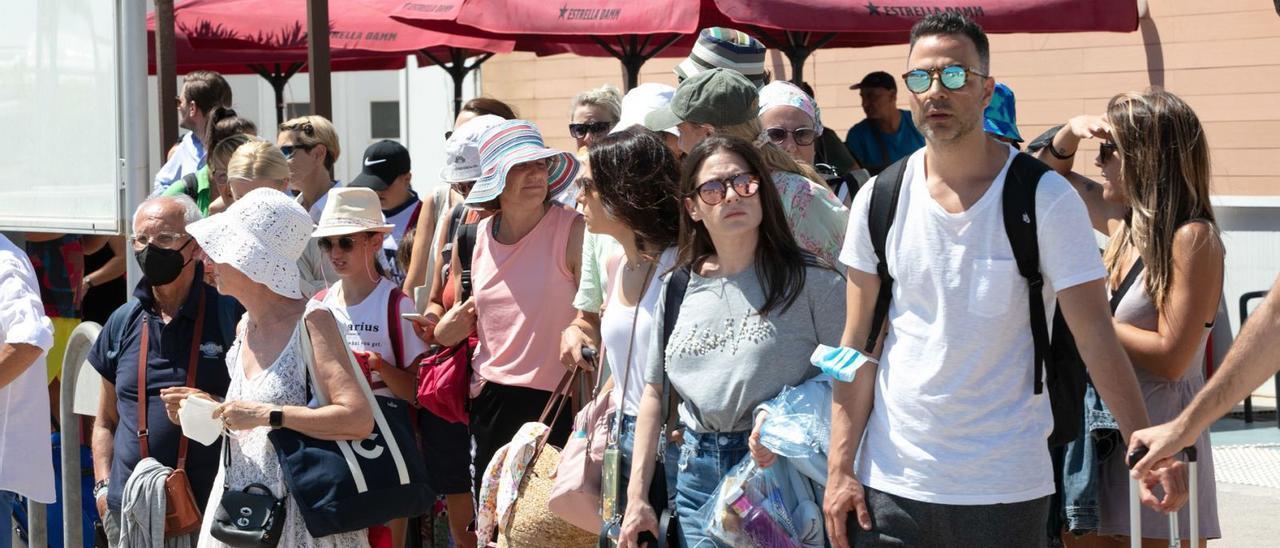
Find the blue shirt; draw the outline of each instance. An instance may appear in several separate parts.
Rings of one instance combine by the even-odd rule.
[[[152,195],[158,195],[171,184],[181,179],[184,175],[198,171],[205,165],[205,153],[203,144],[195,132],[191,131],[184,135],[172,157],[163,166],[157,173],[153,182]]]
[[[845,141],[846,146],[864,168],[874,175],[892,163],[924,146],[924,139],[915,126],[911,114],[908,110],[899,110],[901,117],[898,131],[892,134],[881,133],[871,120],[864,120],[856,124],[848,131]]]
[[[219,398],[225,396],[230,381],[225,358],[235,337],[234,326],[243,310],[236,301],[218,294],[216,290],[202,281],[201,267],[197,266],[196,276],[186,301],[167,325],[154,310],[155,300],[149,283],[143,278],[134,292],[135,299],[117,309],[107,321],[89,354],[88,361],[107,381],[114,384],[119,420],[115,430],[108,500],[109,509],[120,511],[125,484],[141,458],[138,431],[138,362],[142,329],[149,329],[146,376],[149,455],[168,467],[176,467],[181,428],[168,420],[160,394],[161,389],[185,386],[200,291],[204,292],[206,300],[195,387]],[[197,501],[207,501],[219,466],[219,442],[207,447],[197,442],[188,441],[186,470]]]

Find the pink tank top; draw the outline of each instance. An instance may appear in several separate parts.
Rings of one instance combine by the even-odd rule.
[[[566,268],[566,249],[573,223],[580,215],[573,211],[553,205],[530,233],[513,245],[500,244],[493,237],[492,228],[495,217],[484,218],[479,224],[472,270],[473,290],[476,299],[478,346],[474,361],[475,372],[486,381],[547,391],[554,390],[567,370],[558,360],[561,333],[575,317],[572,301],[577,289],[573,274]]]

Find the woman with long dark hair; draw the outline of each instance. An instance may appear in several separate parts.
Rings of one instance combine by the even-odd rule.
[[[768,451],[747,439],[758,425],[753,416],[757,406],[778,394],[784,387],[796,385],[817,374],[808,359],[818,344],[838,345],[845,309],[841,296],[845,282],[840,274],[801,248],[789,229],[780,195],[759,152],[751,143],[734,137],[710,136],[693,149],[686,161],[679,194],[683,201],[676,268],[669,276],[660,303],[666,302],[666,293],[682,289],[670,280],[686,277],[687,283],[669,340],[663,340],[665,304],[657,305],[651,330],[651,351],[644,378],[646,385],[638,410],[633,462],[621,539],[623,546],[634,546],[640,531],[656,531],[656,518],[647,498],[659,441],[664,380],[680,395],[679,424],[684,430],[675,491],[676,512],[687,547],[712,542],[697,515],[727,471],[750,453],[763,466],[773,461]]]

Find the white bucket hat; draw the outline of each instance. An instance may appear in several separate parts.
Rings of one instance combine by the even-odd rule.
[[[471,119],[455,130],[445,143],[446,162],[440,173],[440,180],[450,184],[474,181],[481,177],[480,154],[481,136],[489,129],[506,121],[497,115],[482,115]]]
[[[380,232],[391,232],[395,225],[387,224],[376,192],[368,188],[354,187],[330,189],[317,227],[310,236],[318,238],[351,234],[369,231]]]
[[[643,126],[645,118],[649,113],[669,106],[675,92],[675,87],[658,83],[645,83],[637,86],[626,93],[621,102],[621,111],[620,120],[609,133],[617,133],[634,126]],[[678,128],[674,127],[662,130],[673,135],[679,136]]]
[[[224,212],[188,225],[187,231],[214,262],[230,266],[278,294],[292,298],[303,298],[300,288],[300,274],[297,263],[304,251],[314,227],[310,215],[294,200],[282,192],[267,188],[260,188],[250,192],[234,203]]]

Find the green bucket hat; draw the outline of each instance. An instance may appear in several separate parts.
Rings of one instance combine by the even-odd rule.
[[[738,71],[722,68],[715,68],[697,74],[686,80],[677,88],[669,105],[648,114],[643,124],[652,131],[663,131],[675,127],[682,121],[724,127],[743,123],[757,116],[758,91],[753,83]]]

